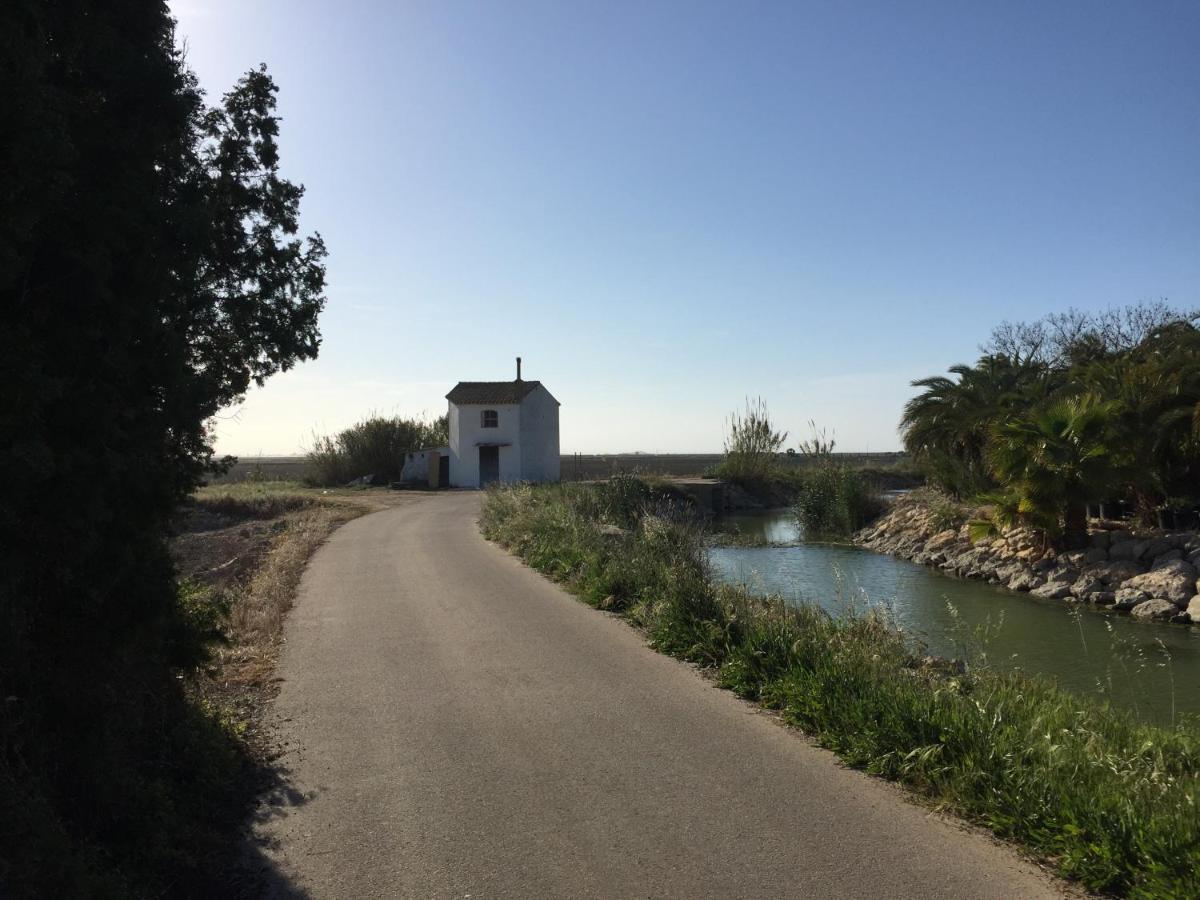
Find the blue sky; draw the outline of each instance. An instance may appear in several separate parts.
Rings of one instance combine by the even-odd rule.
[[[370,413],[439,413],[454,381],[511,379],[515,356],[561,400],[563,452],[718,451],[726,415],[749,395],[764,396],[780,425],[803,437],[810,418],[836,433],[841,450],[897,449],[896,421],[912,380],[974,358],[993,324],[1074,307],[1093,309],[1164,297],[1179,305],[1200,305],[1200,8],[1196,2],[826,3],[425,3],[228,0],[172,1],[190,64],[213,101],[248,68],[265,61],[280,86],[282,168],[306,187],[303,227],[321,231],[331,249],[322,356],[274,379],[218,422],[218,450],[244,455],[301,453],[315,431],[335,431]]]

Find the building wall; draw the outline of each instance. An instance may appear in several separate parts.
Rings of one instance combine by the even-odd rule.
[[[521,479],[535,482],[560,480],[559,404],[542,385],[524,398],[521,408],[520,425]]]
[[[499,476],[502,481],[521,481],[520,442],[520,407],[516,405],[459,405],[449,404],[450,455],[450,484],[457,487],[479,487],[479,455],[478,446],[480,442],[510,444],[499,448]],[[482,428],[482,414],[484,409],[495,409],[498,414],[498,428]]]
[[[445,455],[449,453],[449,447],[434,447],[408,453],[402,468],[401,477],[402,481],[411,481],[428,482],[430,456],[435,452]]]

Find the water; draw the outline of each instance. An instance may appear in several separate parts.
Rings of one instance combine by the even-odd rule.
[[[814,603],[836,614],[880,605],[887,609],[897,625],[923,643],[935,655],[975,658],[982,651],[988,664],[1002,668],[1017,668],[1052,678],[1069,690],[1103,696],[1149,720],[1170,724],[1173,715],[1200,716],[1200,628],[1138,622],[1126,616],[1036,598],[996,586],[949,576],[927,567],[850,546],[802,542],[797,525],[786,512],[724,517],[722,527],[790,546],[714,548],[710,555],[718,578],[763,593],[776,593],[791,601]]]

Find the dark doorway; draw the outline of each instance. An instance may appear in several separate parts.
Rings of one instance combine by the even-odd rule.
[[[479,484],[481,488],[499,479],[499,446],[481,446],[479,450]]]
[[[448,455],[443,455],[439,457],[438,470],[438,487],[448,487],[450,483],[450,459]]]

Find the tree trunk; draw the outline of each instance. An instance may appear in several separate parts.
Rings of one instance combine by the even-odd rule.
[[[1063,544],[1066,549],[1080,549],[1086,547],[1088,542],[1087,521],[1087,509],[1085,504],[1079,503],[1070,503],[1066,506],[1064,517]]]

